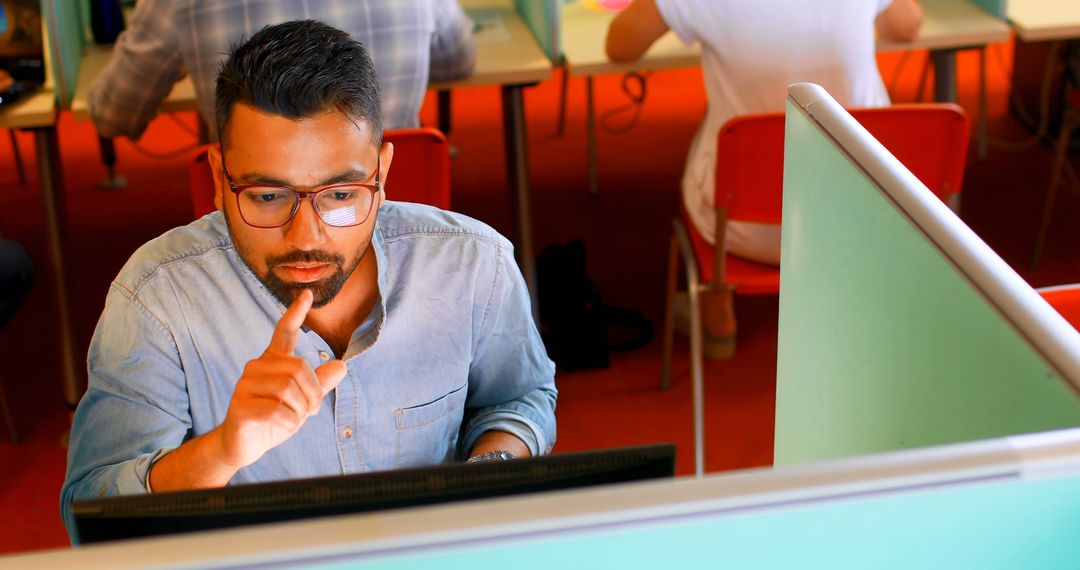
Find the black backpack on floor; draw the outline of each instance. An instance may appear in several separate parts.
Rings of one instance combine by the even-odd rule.
[[[651,323],[641,314],[627,309],[605,306],[595,284],[586,274],[584,244],[579,240],[573,240],[565,245],[551,245],[544,249],[537,258],[537,273],[541,334],[550,358],[561,368],[567,371],[592,368],[608,368],[610,350],[627,350],[647,344],[652,337]]]

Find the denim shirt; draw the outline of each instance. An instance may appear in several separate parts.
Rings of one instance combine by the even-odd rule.
[[[548,358],[531,315],[527,288],[513,257],[511,243],[488,226],[465,216],[415,204],[384,202],[370,244],[377,258],[380,299],[366,321],[355,331],[343,358],[349,373],[295,435],[234,476],[230,484],[356,473],[442,463],[462,458],[485,430],[503,430],[519,436],[534,455],[549,453],[556,439],[554,365]],[[61,511],[70,535],[75,532],[69,506],[72,500],[147,492],[146,478],[153,461],[188,440],[212,430],[224,420],[234,388],[247,362],[262,355],[284,310],[238,256],[221,213],[215,212],[147,243],[134,254],[111,285],[88,355],[89,389],[78,406],[72,428],[66,479],[61,492]],[[334,356],[330,346],[315,333],[304,330],[294,351],[315,368]]]

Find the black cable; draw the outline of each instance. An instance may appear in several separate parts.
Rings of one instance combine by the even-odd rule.
[[[603,131],[610,134],[623,134],[630,131],[636,126],[641,114],[646,97],[647,89],[647,80],[651,72],[629,72],[622,77],[621,84],[622,91],[628,98],[629,102],[606,112],[600,116],[600,126]],[[623,126],[613,126],[611,121],[614,117],[628,113],[632,113],[630,118]]]

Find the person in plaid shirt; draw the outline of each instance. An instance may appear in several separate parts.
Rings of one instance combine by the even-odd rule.
[[[314,2],[299,0],[140,0],[115,46],[111,61],[89,89],[89,108],[96,129],[101,136],[139,138],[176,82],[187,73],[192,78],[202,119],[206,122],[210,136],[216,138],[214,102],[215,77],[231,46],[269,25],[295,19],[316,19],[345,31],[366,47],[373,58],[380,85],[384,128],[389,129],[417,127],[419,110],[429,81],[444,81],[469,76],[475,63],[475,45],[471,22],[456,0],[321,0]]]

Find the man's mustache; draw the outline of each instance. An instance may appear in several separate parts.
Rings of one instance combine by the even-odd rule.
[[[300,263],[326,263],[335,264],[339,266],[343,265],[344,261],[343,256],[333,254],[320,250],[315,250],[305,251],[298,250],[279,256],[271,257],[266,260],[268,268],[272,268],[280,265],[284,265]]]

